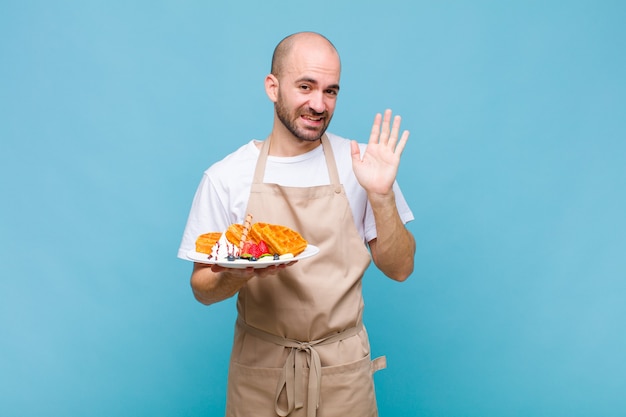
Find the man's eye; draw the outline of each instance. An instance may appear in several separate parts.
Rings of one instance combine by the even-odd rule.
[[[337,90],[330,89],[326,91],[327,94],[332,95],[336,95],[338,94]]]
[[[302,85],[301,84],[300,89],[305,90],[310,90],[310,86],[306,85]]]

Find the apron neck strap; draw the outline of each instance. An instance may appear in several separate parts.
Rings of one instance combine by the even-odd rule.
[[[325,133],[321,139],[321,143],[326,160],[326,161],[330,182],[336,189],[341,190],[337,167],[331,145]],[[268,137],[263,143],[261,148],[259,157],[256,166],[253,181],[253,183],[258,184],[263,182],[267,158],[269,156],[270,140]]]

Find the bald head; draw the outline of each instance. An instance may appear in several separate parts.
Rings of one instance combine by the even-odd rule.
[[[271,66],[271,73],[277,77],[281,76],[288,59],[295,48],[300,47],[304,47],[309,48],[313,47],[318,48],[327,48],[335,52],[338,58],[338,53],[335,47],[327,38],[320,34],[313,32],[300,32],[288,36],[281,41],[276,47],[273,54]]]

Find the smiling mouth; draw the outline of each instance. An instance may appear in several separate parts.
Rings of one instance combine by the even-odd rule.
[[[306,120],[314,122],[320,122],[325,118],[322,116],[306,115],[302,115],[301,117]]]

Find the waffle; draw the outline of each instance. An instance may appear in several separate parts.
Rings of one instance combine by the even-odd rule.
[[[234,223],[228,227],[225,233],[225,237],[230,243],[234,245],[239,246],[242,236],[244,226],[242,224]]]
[[[308,242],[297,232],[285,226],[259,222],[253,224],[250,230],[250,237],[257,242],[261,240],[265,241],[271,253],[275,253],[282,255],[290,253],[296,256],[306,249]]]
[[[196,252],[208,254],[211,254],[214,246],[220,238],[222,234],[221,232],[211,232],[200,235],[195,242],[196,248]]]

